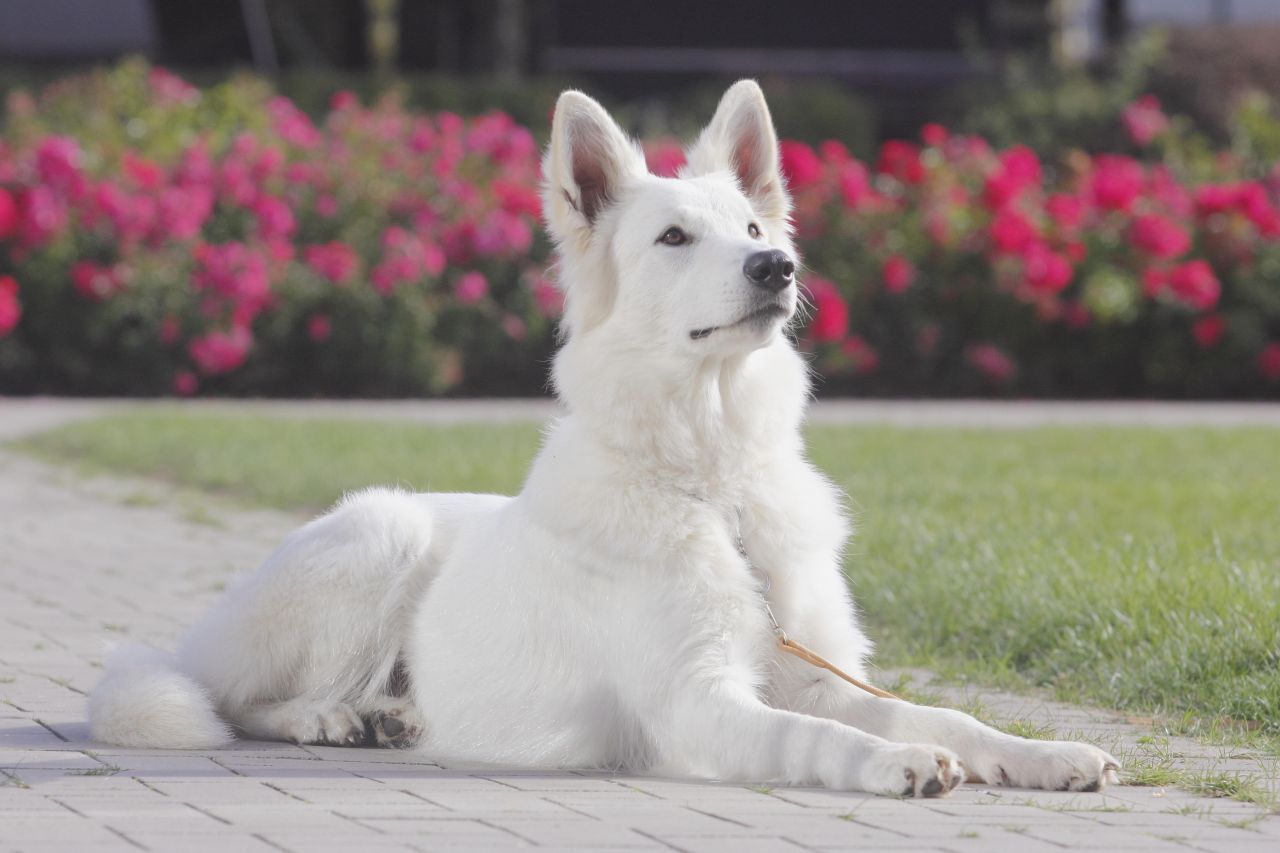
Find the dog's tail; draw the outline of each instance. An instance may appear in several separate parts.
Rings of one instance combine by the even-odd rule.
[[[90,735],[96,740],[128,747],[183,749],[213,748],[230,742],[234,736],[229,726],[217,715],[212,697],[202,686],[179,670],[173,656],[142,645],[127,645],[116,649],[107,660],[105,675],[89,696]]]

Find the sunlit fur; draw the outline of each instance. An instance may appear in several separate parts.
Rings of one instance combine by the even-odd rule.
[[[806,460],[800,427],[808,395],[807,370],[783,328],[798,301],[794,284],[773,297],[745,278],[747,255],[773,247],[794,256],[774,130],[760,88],[746,80],[730,88],[678,179],[649,176],[639,151],[598,104],[576,91],[560,97],[544,167],[546,224],[560,251],[559,277],[567,299],[563,346],[555,362],[554,383],[568,413],[553,424],[519,496],[418,495],[379,488],[354,495],[289,537],[263,567],[233,587],[171,656],[125,649],[91,699],[92,731],[101,740],[136,746],[199,747],[226,743],[232,729],[254,737],[337,742],[358,737],[362,721],[393,706],[423,732],[415,747],[444,760],[478,760],[533,767],[615,768],[690,777],[811,784],[889,794],[943,795],[967,772],[992,784],[1095,790],[1114,773],[1115,760],[1087,744],[1027,741],[1001,734],[958,712],[878,699],[778,651],[761,595],[767,574],[769,606],[790,635],[858,677],[870,652],[841,569],[849,527],[840,492]],[[737,322],[770,298],[780,306],[777,317]],[[403,660],[411,692],[393,697],[392,674]],[[689,234],[687,245],[665,246],[658,238],[673,225]]]

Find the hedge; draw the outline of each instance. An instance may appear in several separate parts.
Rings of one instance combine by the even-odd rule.
[[[0,146],[0,393],[346,396],[542,393],[560,304],[538,218],[538,139],[508,115],[412,111],[392,94],[369,103],[340,90],[317,122],[261,80],[245,76],[201,90],[160,68],[134,61],[53,83],[37,95],[10,91]],[[872,163],[858,160],[841,141],[783,144],[783,166],[795,200],[795,220],[813,312],[796,337],[812,354],[825,392],[894,395],[983,395],[1273,397],[1280,395],[1280,174],[1273,159],[1280,128],[1269,102],[1255,97],[1237,110],[1231,144],[1218,149],[1147,96],[1130,103],[1117,120],[1128,138],[1129,154],[1069,154],[1044,160],[1026,145],[995,150],[981,138],[929,124],[917,140],[889,140]],[[670,175],[683,161],[678,144],[661,138],[648,143],[651,169]]]

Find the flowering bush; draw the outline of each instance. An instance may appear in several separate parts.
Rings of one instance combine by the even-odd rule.
[[[1122,123],[1145,157],[1075,152],[1062,163],[1045,163],[1025,145],[995,152],[979,137],[955,135],[936,125],[923,128],[920,142],[888,141],[872,168],[856,160],[836,141],[813,150],[791,142],[783,160],[795,200],[795,223],[810,266],[823,277],[808,276],[816,311],[806,336],[831,391],[849,388],[875,393],[1228,396],[1280,395],[1280,170],[1273,161],[1238,153],[1258,148],[1242,138],[1234,151],[1214,152],[1163,113],[1156,99],[1143,96],[1123,112]]]
[[[200,92],[159,68],[135,62],[52,85],[39,97],[11,94],[0,149],[0,391],[153,394],[396,395],[430,393],[530,393],[542,388],[560,297],[545,275],[550,253],[538,226],[538,148],[530,133],[501,112],[473,118],[408,112],[392,97],[367,106],[340,92],[319,123],[251,77]],[[889,140],[872,164],[860,162],[839,142],[781,145],[813,313],[799,338],[815,355],[827,390],[887,394],[1274,396],[1280,393],[1280,176],[1274,165],[1278,127],[1268,104],[1252,101],[1242,114],[1240,139],[1228,151],[1215,151],[1151,98],[1141,98],[1118,119],[1140,157],[1076,152],[1050,163],[1023,145],[995,151],[982,139],[926,125],[917,141]],[[672,175],[683,161],[678,145],[658,140],[647,151],[654,172]]]
[[[538,147],[531,135],[506,116],[413,115],[390,98],[368,108],[340,92],[320,126],[255,80],[243,79],[202,93],[166,71],[137,63],[52,85],[39,99],[12,95],[0,155],[0,331],[0,383],[3,390],[120,393],[414,394],[468,387],[511,392],[538,388],[559,304],[544,274],[549,253],[538,232]]]

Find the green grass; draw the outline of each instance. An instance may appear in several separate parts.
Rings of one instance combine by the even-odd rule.
[[[851,495],[859,529],[846,565],[884,665],[920,665],[1008,686],[1035,684],[1053,687],[1061,698],[1240,727],[1274,746],[1280,733],[1280,431],[1260,429],[1042,429],[1008,432],[817,427],[808,431],[813,459]],[[28,439],[23,446],[45,457],[102,469],[147,475],[269,506],[310,510],[325,506],[346,490],[383,482],[418,489],[510,492],[518,489],[540,440],[536,427],[525,425],[439,427],[160,413],[125,414]]]

